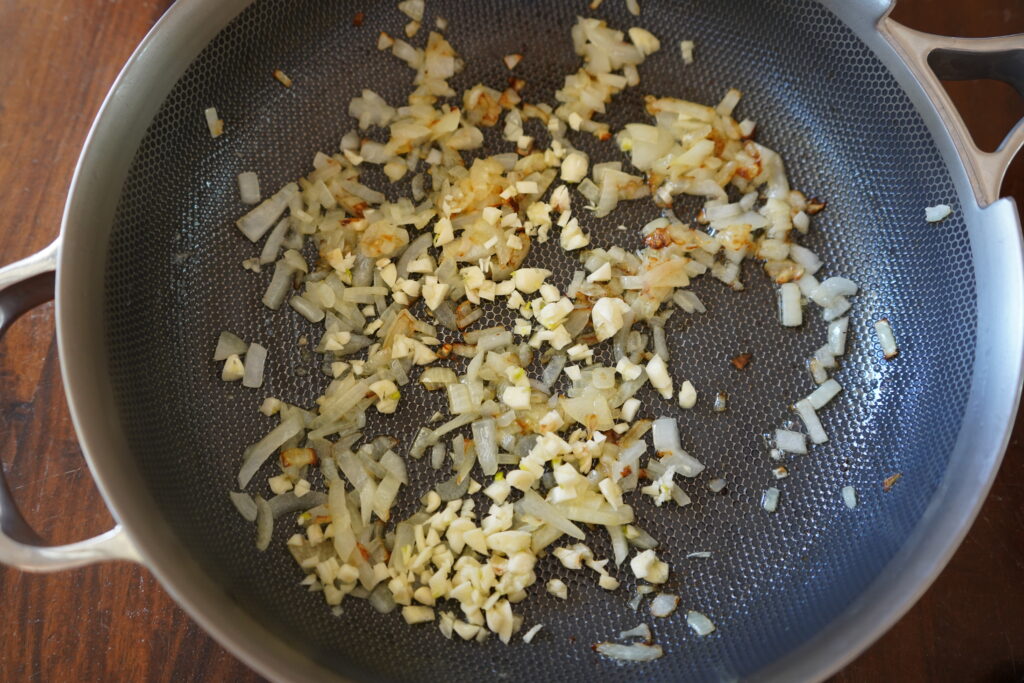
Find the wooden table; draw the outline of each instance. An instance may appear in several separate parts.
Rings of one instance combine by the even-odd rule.
[[[135,46],[170,3],[163,0],[0,0],[0,65],[4,78],[0,107],[0,262],[10,262],[39,250],[56,236],[71,173],[90,123],[115,76]],[[213,680],[251,681],[260,679],[223,650],[183,613],[145,569],[125,564],[108,564],[52,575],[30,575],[0,568],[0,681]],[[969,536],[932,588],[896,627],[836,677],[835,681],[1024,681],[1024,511],[1024,421],[1020,420],[998,480]],[[112,523],[83,463],[64,401],[55,344],[52,304],[29,313],[0,343],[0,447],[3,469],[26,516],[44,538],[55,543],[74,541],[105,530]],[[912,27],[939,33],[977,36],[1024,32],[1024,4],[1019,0],[901,0],[895,17]],[[959,83],[950,88],[983,147],[992,148],[1024,111],[1019,99],[1007,85]],[[1019,161],[1010,171],[1003,191],[1024,203],[1024,167]]]

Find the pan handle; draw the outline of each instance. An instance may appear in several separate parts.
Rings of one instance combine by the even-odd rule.
[[[1024,118],[1018,121],[994,152],[986,152],[978,148],[964,122],[940,80],[996,79],[1012,85],[1020,96],[1024,98],[1024,34],[986,38],[945,37],[913,30],[885,16],[880,23],[879,29],[918,79],[946,125],[965,165],[979,205],[984,208],[998,199],[1003,178],[1009,165],[1024,143]]]
[[[20,513],[0,467],[0,562],[26,571],[41,572],[63,570],[101,561],[118,559],[140,561],[138,554],[120,524],[100,535],[80,542],[57,546],[45,546]],[[0,269],[0,336],[6,333],[14,321],[29,310],[53,299],[55,290],[55,273],[59,243],[58,239],[41,251],[25,259]]]

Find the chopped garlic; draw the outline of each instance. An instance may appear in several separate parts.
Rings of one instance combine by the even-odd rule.
[[[557,287],[547,283],[544,283],[538,290],[543,300],[548,303],[553,303],[560,300],[561,294]]]
[[[588,361],[593,359],[593,351],[587,344],[580,343],[570,347],[567,351],[570,359],[574,361]]]
[[[649,485],[642,488],[641,493],[650,496],[658,507],[672,499],[672,493],[676,486],[673,480],[675,472],[675,467],[668,467],[660,477],[652,481]]]
[[[378,396],[378,400],[375,405],[379,413],[386,414],[394,413],[397,408],[398,402],[400,395],[397,385],[391,380],[380,380],[370,385],[370,390]]]
[[[622,492],[618,484],[610,478],[606,477],[600,481],[598,487],[605,499],[613,509],[618,510],[623,504]]]
[[[400,277],[396,284],[400,290],[408,296],[414,299],[420,296],[421,284],[418,280],[402,279]]]
[[[630,39],[633,43],[644,55],[648,55],[652,54],[660,49],[660,40],[644,28],[634,27],[628,30],[628,34]]]
[[[545,305],[536,314],[536,320],[550,330],[560,325],[565,319],[574,309],[572,302],[567,298],[563,297],[559,301]]]
[[[623,356],[615,366],[617,370],[625,380],[636,380],[642,373],[644,369],[640,366],[631,362],[628,357]]]
[[[640,400],[635,398],[629,398],[621,405],[621,416],[624,421],[631,422],[635,419],[641,404]]]
[[[695,46],[694,41],[688,40],[683,40],[680,44],[680,49],[682,58],[685,65],[690,65],[694,63],[694,48]]]
[[[664,399],[671,399],[673,394],[673,387],[672,380],[668,372],[667,365],[660,355],[654,355],[646,366],[646,370],[651,383]]]
[[[279,399],[272,397],[268,397],[261,403],[260,412],[266,416],[271,416],[279,412],[283,404]]]
[[[551,594],[563,600],[566,600],[568,596],[568,590],[566,584],[558,578],[553,578],[548,581],[546,585],[546,590]]]
[[[454,623],[454,631],[462,638],[467,641],[477,637],[480,632],[481,634],[481,626],[479,625],[469,623],[459,620]]]
[[[293,485],[290,479],[286,475],[282,474],[268,479],[268,483],[272,492],[279,495],[292,490]]]
[[[341,566],[337,571],[335,577],[337,580],[344,584],[354,583],[358,578],[359,574],[358,570],[355,566],[346,563],[341,565]]]
[[[593,560],[593,555],[591,549],[583,543],[577,543],[570,547],[562,547],[556,548],[553,552],[554,556],[561,562],[563,566],[569,569],[578,570],[582,568],[584,560]]]
[[[692,383],[688,380],[683,382],[678,395],[678,401],[681,408],[688,409],[693,408],[697,400],[697,393]]]
[[[594,305],[591,313],[593,325],[599,342],[600,341],[610,338],[624,326],[624,314],[630,311],[630,307],[626,302],[619,298],[601,297]]]
[[[434,611],[431,607],[425,606],[416,606],[410,605],[402,608],[402,616],[409,625],[413,624],[429,622],[434,620]]]
[[[393,289],[396,287],[397,277],[397,267],[388,260],[384,259],[384,264],[382,267],[378,261],[378,269],[382,279],[389,288]]]
[[[576,218],[572,218],[562,230],[560,237],[560,245],[564,250],[569,251],[580,249],[586,246],[590,243],[590,238],[583,232]]]
[[[668,564],[658,559],[653,549],[649,549],[639,553],[630,560],[630,566],[635,576],[639,579],[644,579],[651,583],[658,584],[664,583],[668,580],[669,568]]]
[[[545,279],[551,275],[551,271],[541,268],[522,268],[513,271],[513,279],[516,289],[525,294],[532,294],[537,292],[544,284]]]
[[[454,229],[451,220],[443,216],[437,220],[434,226],[434,246],[439,247],[446,245],[454,240]]]
[[[530,403],[531,390],[529,386],[510,386],[503,391],[501,399],[509,408],[516,409],[529,409]]]
[[[244,376],[244,365],[238,354],[231,354],[225,359],[221,375],[222,380],[228,382],[241,380]]]
[[[560,212],[564,212],[569,210],[571,205],[571,201],[568,187],[564,184],[558,186],[552,193],[550,200],[550,208],[555,211]]]
[[[563,325],[558,325],[553,331],[549,342],[552,347],[557,350],[560,350],[572,343],[572,337]]]
[[[424,278],[422,291],[424,302],[431,311],[436,310],[444,301],[450,289],[448,284],[439,282],[436,277],[429,275]]]
[[[570,183],[578,183],[584,179],[587,174],[589,161],[587,155],[580,151],[573,151],[564,158],[561,165],[561,180]]]
[[[588,282],[606,282],[611,279],[612,275],[611,265],[607,262],[603,264],[586,278]]]
[[[619,588],[620,582],[609,574],[605,573],[602,573],[599,578],[598,583],[600,587],[606,590],[613,591]]]

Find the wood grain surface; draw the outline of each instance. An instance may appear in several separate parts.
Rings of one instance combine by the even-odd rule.
[[[166,0],[0,0],[0,200],[0,262],[6,263],[40,250],[56,236],[72,171],[89,126],[107,90],[135,46],[170,3]],[[110,564],[50,575],[30,575],[0,567],[0,681],[124,681],[261,680],[219,646],[186,616],[145,569],[127,564]],[[969,536],[932,588],[888,634],[835,677],[834,681],[1023,681],[1024,673],[1024,421],[1020,420],[997,482]],[[26,517],[46,540],[56,543],[78,540],[105,530],[111,522],[82,459],[63,398],[50,304],[25,315],[0,343],[0,443],[3,470]],[[943,34],[977,36],[1024,32],[1024,3],[1018,0],[901,0],[894,15],[912,27]],[[982,146],[992,149],[1024,110],[1012,88],[996,83],[950,84],[951,91]],[[1024,164],[1015,162],[1003,192],[1024,201]]]

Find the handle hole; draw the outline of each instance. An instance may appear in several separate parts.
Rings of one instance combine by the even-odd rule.
[[[1006,135],[1024,115],[1024,102],[1011,85],[1001,81],[989,79],[941,82],[963,119],[976,145],[985,152],[995,151]]]
[[[43,541],[52,544],[70,543],[97,535],[109,529],[113,523],[82,456],[66,404],[57,355],[53,306],[51,302],[32,309],[16,321],[0,342],[0,445],[4,476],[22,515]]]

